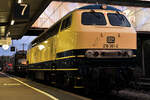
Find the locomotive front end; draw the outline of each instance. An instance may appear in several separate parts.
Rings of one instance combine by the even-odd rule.
[[[93,9],[91,10],[81,10],[80,13],[81,17],[79,19],[81,23],[79,23],[81,24],[75,27],[79,30],[77,30],[77,46],[76,55],[80,55],[77,60],[78,64],[79,67],[80,65],[80,71],[83,76],[87,77],[88,82],[92,84],[98,85],[98,87],[104,87],[99,84],[96,83],[101,83],[107,87],[109,87],[105,85],[107,84],[109,79],[109,84],[111,88],[117,87],[115,88],[117,88],[121,86],[127,86],[131,80],[131,78],[133,71],[134,66],[135,68],[136,54],[136,33],[127,19],[123,14],[123,13],[119,11],[105,10],[97,10]],[[78,23],[73,23],[76,24],[80,24]],[[80,57],[82,54],[82,58]]]

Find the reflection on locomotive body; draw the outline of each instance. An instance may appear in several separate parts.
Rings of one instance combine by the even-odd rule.
[[[136,49],[136,33],[134,29],[133,29],[128,21],[121,11],[113,7],[109,6],[104,10],[102,5],[89,5],[91,6],[86,6],[75,10],[69,13],[61,19],[46,31],[34,40],[33,40],[27,53],[28,71],[29,76],[33,78],[44,80],[53,84],[60,86],[60,85],[77,88],[85,88],[91,91],[117,89],[122,88],[128,85],[131,80],[132,76],[132,69],[135,65],[135,61],[136,55],[135,53]]]

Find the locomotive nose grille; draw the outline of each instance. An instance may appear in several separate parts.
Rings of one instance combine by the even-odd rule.
[[[89,58],[124,58],[135,57],[132,55],[134,55],[132,50],[88,50],[85,52],[85,56]]]
[[[101,55],[104,56],[119,56],[120,54],[120,52],[102,52]]]

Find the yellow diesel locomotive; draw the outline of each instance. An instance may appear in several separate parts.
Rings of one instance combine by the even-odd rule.
[[[136,33],[132,26],[124,15],[120,10],[110,6],[100,5],[88,5],[90,6],[85,6],[75,10],[69,13],[58,21],[45,32],[38,37],[34,40],[32,42],[27,53],[28,69],[28,75],[33,78],[44,80],[51,83],[59,86],[60,85],[77,88],[87,88],[94,91],[108,89],[113,89],[121,87],[128,85],[131,79],[132,73],[132,68],[135,67],[136,51]]]

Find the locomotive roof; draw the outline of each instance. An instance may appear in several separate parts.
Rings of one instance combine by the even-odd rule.
[[[65,15],[67,15],[73,12],[74,11],[80,9],[78,10],[82,9],[80,10],[85,9],[85,10],[88,9],[98,9],[107,10],[118,11],[122,11],[116,8],[111,6],[107,6],[107,8],[105,9],[103,9],[102,4],[96,4],[94,5],[90,5],[81,7],[72,11],[67,14]],[[39,35],[41,36],[39,36],[32,41],[31,44],[34,44],[34,41],[35,43],[37,39],[38,41],[39,37],[40,39],[42,35],[48,32],[51,28],[52,27],[57,23],[61,21],[63,19],[61,19],[55,23],[48,29],[46,30],[48,31],[46,31],[41,34]]]
[[[122,11],[116,8],[111,6],[107,6],[107,7],[108,8],[104,9],[103,8],[101,4],[95,4],[97,5],[92,5],[84,6],[77,9],[97,9],[109,10],[118,11]]]

